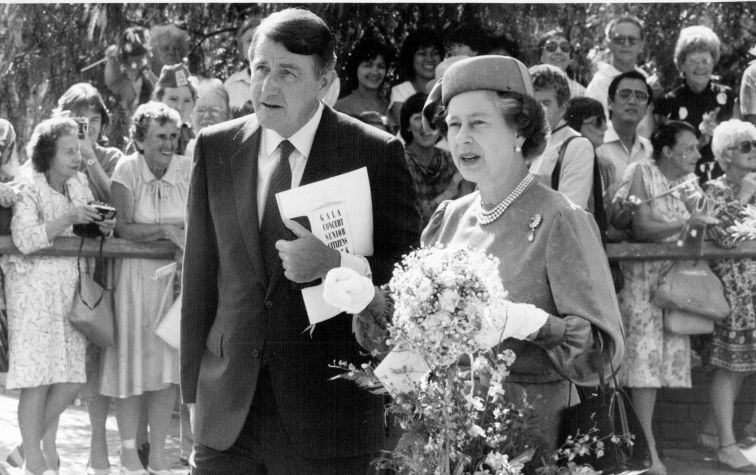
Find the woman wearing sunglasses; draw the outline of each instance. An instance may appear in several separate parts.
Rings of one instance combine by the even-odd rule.
[[[756,285],[756,259],[726,259],[712,262],[712,269],[722,281],[727,299],[730,304],[730,313],[726,319],[715,323],[709,362],[714,369],[710,389],[711,405],[713,412],[699,438],[700,442],[708,448],[717,449],[717,459],[728,468],[743,471],[756,472],[756,467],[744,456],[733,429],[734,404],[745,377],[756,372],[756,294],[752,293]],[[741,218],[745,204],[756,205],[756,125],[738,120],[730,120],[721,123],[714,131],[711,146],[715,159],[725,174],[707,184],[706,195],[715,215],[721,220],[713,234],[726,246],[733,244],[728,232],[720,232],[732,224],[732,217]],[[743,431],[746,438],[754,435],[754,425],[750,422]]]
[[[576,97],[585,95],[585,87],[571,78],[568,69],[571,62],[572,46],[566,34],[559,30],[554,29],[544,34],[539,40],[537,45],[541,64],[549,64],[557,67],[564,71],[567,75],[570,92],[570,97]]]
[[[716,165],[710,145],[711,137],[717,124],[732,117],[736,93],[730,88],[712,81],[712,72],[720,57],[720,39],[710,28],[703,26],[691,26],[681,30],[675,47],[674,62],[682,76],[682,84],[659,99],[654,106],[654,116],[656,124],[669,120],[682,120],[689,123],[696,129],[699,139],[701,158],[697,164],[695,171],[702,183],[719,176],[723,173],[720,167]]]

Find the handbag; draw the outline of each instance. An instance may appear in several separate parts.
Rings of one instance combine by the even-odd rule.
[[[696,313],[692,313],[680,310],[663,310],[663,322],[664,330],[668,332],[683,335],[711,334],[714,330],[714,320],[702,315]]]
[[[102,347],[115,346],[115,321],[113,305],[112,289],[106,289],[96,282],[89,272],[82,273],[80,260],[84,239],[82,237],[77,258],[78,280],[77,291],[69,318],[71,325],[93,343]],[[101,259],[104,239],[101,237],[99,253]]]
[[[159,319],[155,323],[154,330],[157,336],[174,349],[178,350],[180,346],[181,295],[180,293],[170,306],[167,306],[174,287],[173,281],[176,277],[176,262],[157,270],[153,276],[153,280],[163,278],[167,273],[169,276],[169,282],[163,294],[158,310]]]
[[[563,411],[562,416],[559,440],[565,441],[570,437],[575,438],[586,434],[597,437],[603,442],[603,455],[599,457],[594,451],[576,456],[572,459],[578,466],[587,464],[606,475],[634,472],[641,473],[652,466],[649,446],[644,432],[629,396],[617,383],[615,371],[612,364],[612,381],[604,380],[603,365],[598,364],[600,385],[590,392],[587,398],[576,405],[567,408]],[[603,354],[603,346],[600,333],[594,329],[594,343],[599,352],[599,356]]]
[[[724,320],[729,314],[730,310],[721,281],[713,272],[705,261],[676,261],[660,271],[657,287],[652,298],[652,303],[658,307],[667,310],[678,310],[703,316],[715,320]]]

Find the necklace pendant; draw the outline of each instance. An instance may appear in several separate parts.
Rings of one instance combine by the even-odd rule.
[[[529,242],[533,242],[534,240],[534,230],[531,229],[528,235],[527,239]]]

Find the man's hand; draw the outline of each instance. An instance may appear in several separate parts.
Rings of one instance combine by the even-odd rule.
[[[314,280],[324,278],[328,271],[340,265],[340,254],[337,250],[329,248],[315,237],[312,233],[295,221],[284,219],[284,223],[294,234],[297,238],[291,241],[281,240],[277,241],[275,245],[282,260],[285,277],[293,282],[302,283],[310,282]]]

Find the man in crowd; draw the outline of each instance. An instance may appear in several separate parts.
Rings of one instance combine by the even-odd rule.
[[[597,70],[585,91],[585,96],[590,97],[602,103],[608,117],[608,89],[612,79],[624,72],[639,71],[646,78],[646,73],[636,65],[644,46],[644,33],[642,21],[633,15],[623,15],[610,22],[606,29],[606,38],[611,55],[611,63],[603,62],[598,63]],[[639,133],[645,137],[649,137],[654,128],[650,109],[639,128]]]
[[[642,74],[636,71],[629,71],[616,76],[611,82],[608,89],[610,122],[604,137],[604,144],[597,148],[598,158],[603,167],[609,170],[604,176],[610,178],[604,186],[612,192],[622,180],[625,170],[629,164],[647,158],[651,158],[652,148],[649,140],[638,134],[638,127],[645,116],[648,105],[652,99],[652,91]]]
[[[530,168],[531,172],[543,178],[545,182],[559,191],[580,207],[587,209],[591,207],[590,201],[593,183],[593,172],[595,156],[591,142],[566,124],[563,118],[570,95],[569,85],[566,76],[562,70],[555,66],[543,64],[531,67],[529,71],[533,84],[535,98],[544,108],[551,132],[543,153],[534,160]]]
[[[322,102],[335,77],[334,38],[323,20],[305,9],[285,9],[262,20],[250,45],[251,87],[255,114],[203,129],[197,140],[189,199],[183,281],[181,360],[183,399],[194,406],[195,449],[193,475],[308,474],[363,474],[383,443],[383,400],[346,381],[328,381],[336,373],[327,366],[335,361],[364,362],[352,332],[352,320],[344,314],[318,324],[310,335],[300,284],[322,279],[330,268],[348,266],[382,284],[389,280],[394,263],[417,242],[418,216],[412,180],[404,162],[403,148],[396,138],[332,110]],[[367,167],[372,202],[374,254],[366,259],[327,248],[300,224],[281,218],[274,193],[362,168]]]

